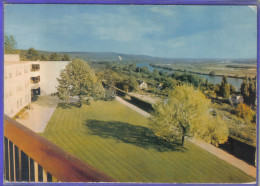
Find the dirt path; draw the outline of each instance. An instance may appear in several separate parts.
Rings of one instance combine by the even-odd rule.
[[[247,174],[255,178],[256,178],[256,167],[250,165],[245,162],[222,150],[212,145],[199,140],[188,140],[191,142],[202,148],[207,151],[213,154],[219,158],[229,163],[238,168]],[[146,117],[150,117],[151,115],[143,110],[135,106],[128,102],[117,96],[116,99],[118,101],[132,109]]]

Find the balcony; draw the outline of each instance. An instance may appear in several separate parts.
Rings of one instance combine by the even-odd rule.
[[[29,129],[5,115],[4,118],[4,180],[12,182],[20,181],[35,182],[116,182],[114,179],[108,176],[70,154],[51,142],[35,133]]]
[[[31,84],[38,84],[36,83],[40,82],[40,76],[36,76],[38,77],[31,77],[30,80]]]
[[[40,65],[38,64],[32,64],[31,67],[31,72],[35,72],[40,70]]]

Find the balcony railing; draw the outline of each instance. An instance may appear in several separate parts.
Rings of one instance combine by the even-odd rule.
[[[48,182],[116,182],[114,179],[108,176],[84,162],[78,159],[51,142],[35,133],[29,129],[7,116],[4,116],[4,180],[9,181]]]

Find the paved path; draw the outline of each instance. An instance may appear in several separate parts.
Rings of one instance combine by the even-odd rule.
[[[117,96],[116,95],[116,100],[127,106],[141,114],[146,117],[150,117],[151,115],[147,112],[143,110],[128,102]]]
[[[202,148],[207,151],[213,154],[219,158],[229,163],[238,168],[247,174],[255,178],[256,178],[256,167],[250,165],[243,161],[224,151],[210,144],[204,142],[200,140],[188,140],[191,142]],[[129,107],[138,112],[146,117],[150,117],[151,116],[150,114],[135,106],[119,97],[116,97],[116,100]]]
[[[17,119],[18,122],[32,130],[37,133],[43,133],[48,123],[56,108],[59,101],[58,98],[50,96],[39,96],[39,97],[37,100],[37,101],[31,103],[32,110],[27,110],[26,113],[27,111],[29,115],[28,119]]]
[[[252,166],[228,153],[227,152],[220,149],[212,145],[207,143],[200,140],[194,139],[190,140],[189,141],[195,144],[209,152],[213,154],[219,158],[226,161],[234,166],[238,168],[247,174],[255,178],[256,178],[256,167]]]

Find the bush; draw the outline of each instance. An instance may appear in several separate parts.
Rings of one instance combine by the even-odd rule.
[[[254,111],[252,111],[250,107],[245,104],[241,103],[237,106],[236,110],[236,114],[237,116],[242,118],[248,121],[253,121]]]

